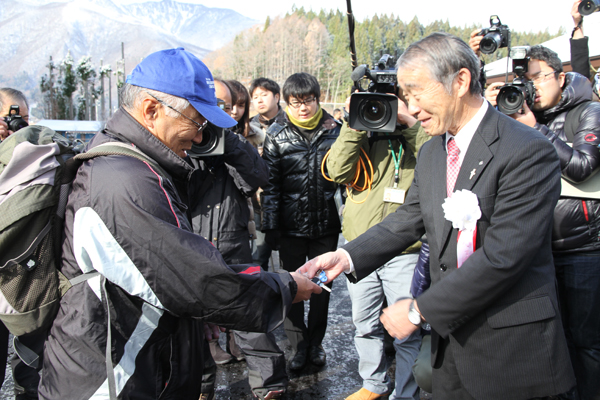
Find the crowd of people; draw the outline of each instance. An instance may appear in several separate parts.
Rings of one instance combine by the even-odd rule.
[[[199,58],[182,48],[159,51],[147,56],[129,75],[121,91],[122,106],[87,145],[87,151],[110,142],[134,148],[153,163],[123,155],[109,155],[86,160],[77,171],[66,208],[60,270],[68,280],[95,271],[100,274],[68,289],[48,333],[19,337],[43,360],[37,368],[12,359],[16,393],[19,399],[214,399],[217,366],[245,359],[252,396],[262,400],[286,398],[290,372],[328,364],[322,343],[327,331],[330,289],[334,278],[345,275],[356,330],[354,340],[362,384],[346,400],[419,399],[420,388],[432,393],[436,400],[553,399],[600,400],[600,107],[577,1],[573,5],[572,72],[565,72],[557,54],[543,45],[532,46],[527,53],[528,70],[525,76],[535,86],[535,100],[514,114],[504,115],[495,108],[501,83],[482,87],[479,46],[482,36],[474,30],[469,43],[446,33],[433,33],[406,49],[397,62],[398,111],[395,132],[370,132],[353,129],[348,123],[351,97],[330,115],[321,105],[321,89],[317,78],[305,72],[292,73],[281,86],[265,76],[252,81],[248,88],[238,81],[215,78]],[[28,100],[17,89],[0,89],[0,116],[6,117],[14,105],[28,123]],[[197,155],[194,150],[210,132],[222,132],[223,152]],[[293,352],[287,361],[272,331],[282,323]],[[389,377],[385,345],[387,332],[393,339],[395,376]],[[4,140],[16,133],[0,118],[0,138]],[[271,251],[279,251],[281,270],[272,273]],[[8,331],[0,323],[0,344],[8,342]],[[327,275],[327,282],[314,283],[321,271]],[[597,190],[580,191],[584,182]],[[340,232],[346,243],[338,248]],[[225,350],[218,342],[224,334]]]

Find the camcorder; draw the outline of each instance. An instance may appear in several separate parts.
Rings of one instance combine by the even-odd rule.
[[[23,118],[20,114],[20,107],[16,105],[11,105],[10,108],[8,117],[4,117],[4,120],[8,126],[8,130],[15,132],[23,128],[28,126],[28,124]]]
[[[503,25],[497,15],[492,15],[490,18],[490,27],[482,29],[479,34],[480,36],[484,36],[480,43],[480,51],[485,54],[493,54],[497,49],[510,46],[511,32],[507,25]]]
[[[600,11],[600,0],[584,0],[579,4],[578,9],[579,13],[583,16],[586,16],[592,14],[592,13]]]
[[[508,115],[515,113],[522,109],[524,102],[531,108],[534,102],[536,90],[533,82],[523,77],[528,72],[528,63],[530,59],[527,55],[530,46],[519,46],[511,49],[510,56],[512,60],[513,70],[516,76],[511,84],[506,84],[500,88],[496,99],[498,108],[501,112]]]
[[[350,108],[347,118],[349,126],[353,129],[380,132],[394,132],[396,128],[398,105],[398,99],[395,94],[397,85],[396,57],[384,53],[378,62],[376,68],[370,70],[367,64],[356,67],[352,73],[351,78],[359,92],[351,94]],[[361,87],[360,82],[363,78],[368,78],[370,82],[366,91]]]

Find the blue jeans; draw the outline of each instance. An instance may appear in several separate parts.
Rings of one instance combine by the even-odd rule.
[[[356,328],[355,339],[355,344],[359,357],[359,373],[363,379],[363,387],[372,392],[379,394],[388,393],[390,386],[390,380],[387,374],[387,366],[384,348],[384,341],[383,327],[379,319],[385,297],[390,306],[402,298],[410,298],[410,288],[415,265],[419,254],[407,254],[396,257],[357,283],[348,282],[348,289],[352,303],[352,318]],[[416,332],[404,340],[394,339],[394,345],[396,352],[396,364],[395,389],[390,398],[395,400],[404,399],[418,399],[418,388],[412,373],[412,367],[419,352],[421,340],[420,332]]]
[[[600,400],[600,253],[589,253],[585,254],[554,255],[554,262],[556,271],[563,323],[572,362],[577,381],[579,396],[581,400]]]

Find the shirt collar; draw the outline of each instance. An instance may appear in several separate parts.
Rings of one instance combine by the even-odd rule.
[[[484,100],[480,108],[471,120],[454,136],[448,133],[445,134],[446,151],[448,151],[447,146],[448,140],[453,137],[460,151],[459,156],[459,164],[461,166],[471,141],[474,135],[485,115],[488,107],[488,102]]]

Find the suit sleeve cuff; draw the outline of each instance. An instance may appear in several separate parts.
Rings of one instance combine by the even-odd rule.
[[[343,271],[347,274],[349,274],[356,275],[354,274],[355,270],[354,265],[352,259],[350,255],[345,249],[341,248],[338,249],[342,251],[342,252],[347,258],[349,264],[349,268],[345,271]]]

